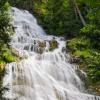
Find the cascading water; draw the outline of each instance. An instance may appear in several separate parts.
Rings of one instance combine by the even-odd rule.
[[[63,38],[61,37],[47,36],[40,26],[38,25],[36,20],[28,11],[20,10],[16,8],[12,8],[12,13],[14,17],[13,25],[15,29],[15,33],[12,37],[11,46],[17,50],[20,56],[21,57],[26,58],[18,62],[15,62],[8,64],[7,63],[5,76],[3,82],[3,86],[9,89],[10,90],[4,91],[3,97],[8,100],[100,100],[100,96],[91,95],[84,92],[85,91],[83,82],[82,82],[74,70],[78,68],[76,66],[69,63],[69,55],[65,53],[66,45],[66,44]],[[54,47],[53,44],[57,48],[51,49]]]

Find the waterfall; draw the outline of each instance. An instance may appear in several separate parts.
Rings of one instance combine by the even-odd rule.
[[[24,10],[20,10],[14,7],[12,9],[13,21],[12,23],[15,30],[15,34],[11,37],[11,46],[18,51],[18,53],[22,59],[22,60],[14,62],[11,63],[6,65],[6,72],[3,81],[3,87],[5,87],[9,89],[4,91],[3,96],[6,100],[100,100],[100,97],[95,95],[89,94],[85,91],[84,84],[76,73],[77,66],[70,64],[69,59],[70,61],[70,57],[66,52],[66,42],[63,37],[48,36],[40,26],[38,25],[36,20],[28,11]]]

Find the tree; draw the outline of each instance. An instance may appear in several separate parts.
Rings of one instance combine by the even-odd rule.
[[[76,0],[71,0],[72,4],[73,2],[74,8],[74,10],[75,8],[77,12],[83,25],[84,25],[85,27],[86,23],[84,19],[80,10],[77,4]]]
[[[61,35],[65,35],[67,37],[71,36],[71,37],[78,33],[80,28],[82,27],[81,21],[76,18],[76,17],[72,3],[71,4],[70,0],[47,0],[49,1],[44,2],[46,1],[38,2],[40,1],[34,2],[34,11],[36,16],[39,20],[39,22],[43,27],[48,34]]]
[[[0,1],[0,45],[2,45],[8,44],[9,40],[10,42],[10,37],[9,37],[12,32],[11,29],[12,31],[12,27],[10,23],[11,19],[9,12],[10,6],[8,2],[5,1],[7,0],[4,0]],[[3,46],[0,46],[1,47]]]

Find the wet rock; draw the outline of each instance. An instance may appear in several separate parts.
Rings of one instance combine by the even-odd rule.
[[[45,48],[46,47],[46,43],[44,42],[40,42],[39,40],[39,47],[41,48]]]
[[[48,49],[51,51],[52,51],[57,48],[58,48],[58,44],[56,40],[52,39],[54,40],[49,41],[50,48]]]
[[[25,50],[29,50],[29,46],[25,46],[24,48]]]
[[[15,48],[11,48],[11,51],[14,56],[19,57],[19,53]]]
[[[85,85],[86,87],[88,83],[87,82],[87,77],[86,73],[81,70],[77,69],[76,71],[81,80],[85,83]]]
[[[70,61],[70,63],[77,63],[82,61],[82,58],[78,56],[73,56]]]
[[[62,49],[62,52],[66,52],[66,48],[64,46]]]
[[[64,41],[64,37],[62,37],[61,36],[60,41]]]
[[[39,40],[38,45],[38,53],[42,54],[46,46],[46,42],[40,42]]]
[[[11,48],[11,51],[13,55],[14,56],[18,58],[17,61],[19,59],[23,59],[28,58],[28,54],[24,51],[20,52],[14,48]]]

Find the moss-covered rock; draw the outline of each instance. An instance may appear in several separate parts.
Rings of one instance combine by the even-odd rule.
[[[43,42],[39,41],[38,44],[38,51],[40,54],[43,53],[44,50],[46,46],[46,42],[45,41]]]
[[[58,44],[56,40],[53,40],[49,41],[50,48],[48,49],[51,51],[52,51],[57,48],[58,48]]]
[[[49,48],[47,48],[47,51],[53,51],[54,49],[58,48],[58,44],[57,41],[55,39],[53,39],[49,41],[47,40],[47,41],[37,41],[38,45],[36,44],[37,45],[36,47],[37,49],[36,49],[36,52],[38,52],[38,53],[42,54],[44,50],[45,51],[46,50],[46,46],[48,46],[48,45],[46,45],[46,42],[48,42],[49,45]]]

